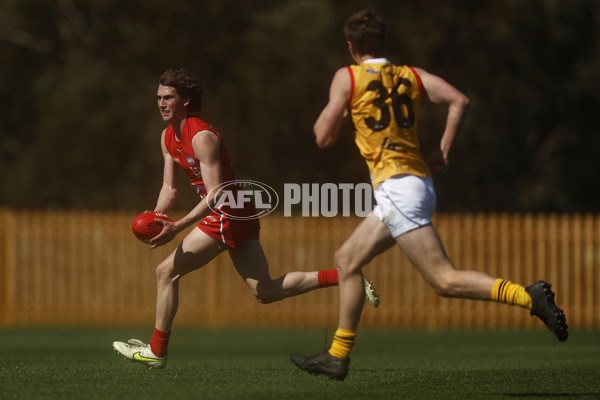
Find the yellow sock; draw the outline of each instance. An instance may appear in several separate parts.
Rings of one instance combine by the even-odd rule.
[[[501,279],[497,279],[494,283],[491,295],[492,301],[516,305],[529,309],[532,309],[532,300],[530,295],[526,292],[524,287],[506,280]]]
[[[333,341],[331,346],[328,352],[331,355],[338,358],[343,358],[348,356],[354,344],[354,340],[356,335],[355,331],[338,328],[335,333]]]

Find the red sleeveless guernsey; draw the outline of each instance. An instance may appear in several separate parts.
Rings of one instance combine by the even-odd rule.
[[[165,134],[165,145],[173,160],[185,171],[197,193],[202,198],[206,197],[207,192],[202,178],[199,161],[196,157],[192,145],[192,139],[199,131],[210,131],[217,136],[220,146],[219,154],[222,173],[222,182],[235,181],[236,177],[226,146],[218,132],[210,125],[197,117],[189,117],[182,128],[180,141],[176,137],[172,124],[167,128]],[[241,220],[229,218],[226,208],[220,207],[219,212],[213,211],[200,222],[198,228],[211,237],[233,248],[238,248],[248,239],[258,239],[260,226],[257,219],[245,219]],[[255,215],[255,210],[253,204],[248,204],[244,211],[249,215]],[[241,211],[236,210],[237,215]]]

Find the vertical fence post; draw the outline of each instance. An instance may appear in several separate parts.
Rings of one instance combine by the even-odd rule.
[[[578,326],[582,326],[583,312],[583,301],[584,289],[582,271],[582,249],[583,245],[582,228],[582,219],[580,214],[571,215],[572,229],[572,234],[570,237],[570,247],[572,254],[573,290],[572,293],[573,303],[575,306],[571,308],[573,314],[571,320]]]
[[[595,242],[594,229],[594,216],[590,214],[586,214],[584,218],[583,237],[583,249],[582,253],[584,270],[583,271],[583,281],[582,305],[581,303],[584,325],[586,329],[593,329],[594,323],[594,302],[595,298],[594,294],[599,292],[594,292],[594,281],[597,277],[594,272],[597,267],[595,253],[598,246],[594,246]]]
[[[1,292],[0,293],[0,321],[4,327],[9,327],[15,324],[15,317],[14,312],[15,308],[16,270],[17,259],[16,254],[16,225],[14,212],[8,209],[0,209],[0,254],[1,258],[0,273],[2,280],[0,283]],[[2,293],[4,294],[2,299]]]

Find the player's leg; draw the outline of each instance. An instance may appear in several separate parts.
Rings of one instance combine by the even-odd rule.
[[[371,261],[374,257],[392,246],[394,241],[388,229],[377,216],[371,214],[361,223],[335,254],[335,259],[339,269],[340,290],[339,295],[339,317],[338,326],[330,349],[311,357],[299,355],[291,355],[291,361],[300,368],[314,374],[321,374],[335,379],[342,380],[347,376],[349,363],[349,354],[353,346],[355,334],[360,318],[364,302],[364,280],[362,272],[362,267]]]
[[[156,328],[165,331],[170,331],[178,306],[178,295],[179,281],[184,275],[202,267],[215,258],[218,254],[227,249],[226,245],[212,238],[198,228],[195,228],[187,235],[179,245],[156,269],[157,283],[157,289]]]
[[[433,225],[427,225],[403,234],[396,238],[397,244],[426,281],[433,287],[437,294],[446,297],[455,297],[487,300],[491,299],[490,295],[495,281],[493,277],[488,274],[479,271],[465,270],[457,270],[448,258],[441,242]]]
[[[149,344],[136,339],[131,339],[126,343],[117,341],[113,343],[113,347],[126,358],[141,363],[150,368],[165,368],[167,359],[166,354],[172,323],[178,308],[178,293],[179,279],[188,273],[203,266],[224,250],[226,246],[210,237],[197,228],[191,231],[178,246],[156,269],[157,281],[156,319],[153,336]]]
[[[335,263],[339,269],[340,292],[339,317],[338,326],[343,329],[356,330],[360,317],[365,294],[363,288],[364,284],[362,267],[369,263],[374,257],[393,246],[394,242],[387,227],[373,214],[369,214],[353,232],[350,236],[335,253]]]
[[[305,271],[295,271],[289,272],[278,278],[272,279],[270,275],[268,262],[259,240],[249,239],[239,248],[228,250],[235,267],[259,302],[264,303],[269,303],[317,289],[333,286],[337,286],[339,281],[337,269],[303,272]],[[379,297],[372,283],[365,278],[363,284],[369,302],[376,308],[379,304]]]
[[[259,240],[247,240],[241,248],[229,250],[231,258],[237,270],[253,293],[261,303],[270,303],[311,291],[315,289],[338,285],[338,269],[314,271],[309,272],[297,271],[289,272],[276,279],[271,278],[267,260]],[[363,278],[363,289],[370,303],[376,308],[379,304],[379,297],[372,283],[368,279]]]
[[[269,303],[317,289],[319,286],[318,271],[304,272],[298,271],[290,272],[274,280],[270,276],[268,262],[259,240],[251,239],[244,242],[244,243],[239,249],[229,249],[229,254],[236,269],[258,301],[262,303]]]
[[[457,270],[447,256],[440,239],[433,225],[427,225],[404,234],[396,238],[397,243],[415,267],[439,295],[446,297],[464,298],[490,301],[516,305],[531,310],[531,314],[539,317],[560,341],[566,340],[568,335],[568,329],[563,311],[558,308],[554,302],[554,295],[548,283],[541,281],[534,283],[526,288],[506,280],[496,278],[486,273],[473,270]]]

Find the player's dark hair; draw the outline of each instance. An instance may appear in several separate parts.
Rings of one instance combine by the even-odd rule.
[[[159,83],[164,86],[169,86],[175,88],[178,94],[183,97],[190,97],[189,111],[193,113],[201,111],[203,98],[203,89],[195,75],[185,68],[170,68],[162,74],[159,79]]]
[[[386,22],[375,9],[367,8],[350,16],[345,22],[343,29],[344,36],[347,41],[351,42],[355,51],[360,55],[371,55],[375,57],[382,57],[386,44]]]

